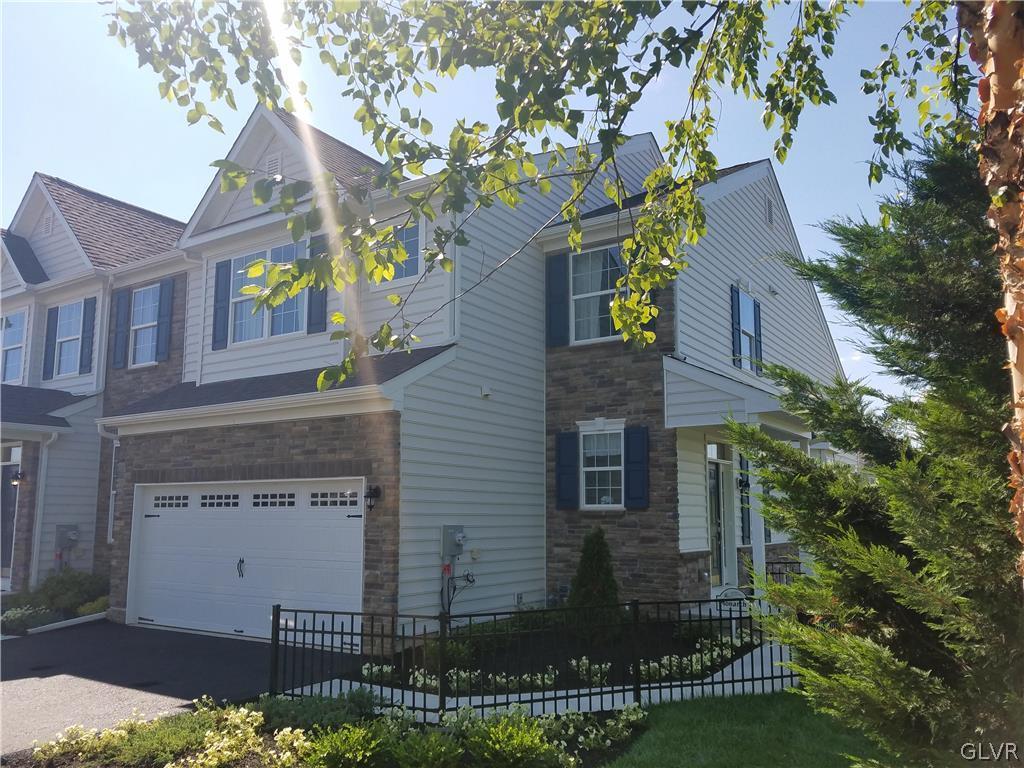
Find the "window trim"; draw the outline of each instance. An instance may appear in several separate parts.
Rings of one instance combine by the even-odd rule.
[[[135,363],[135,346],[134,342],[136,331],[143,330],[150,327],[157,328],[159,324],[160,283],[152,284],[132,289],[131,301],[129,309],[129,324],[128,355],[129,359],[128,368],[142,368],[157,365],[155,345],[154,347],[154,360],[141,363]],[[139,325],[134,324],[134,314],[136,295],[140,292],[155,288],[157,291],[157,318],[150,323],[146,323]]]
[[[625,419],[611,419],[599,418],[589,421],[577,422],[577,429],[579,436],[579,510],[598,511],[625,511],[625,442],[624,437]],[[588,470],[585,466],[584,436],[599,434],[618,434],[620,442],[620,464],[618,468],[620,473],[620,482],[621,504],[586,504],[586,474]],[[612,468],[589,468],[590,472],[605,471]]]
[[[423,278],[423,268],[424,268],[422,255],[424,250],[424,232],[422,224],[422,219],[417,218],[416,222],[410,226],[418,226],[417,239],[417,252],[418,265],[416,273],[409,275],[394,278],[390,280],[379,283],[374,283],[368,280],[370,290],[374,293],[378,293],[389,290],[394,287],[401,287],[412,284]],[[394,229],[403,229],[407,227],[396,227]]]
[[[81,375],[78,370],[81,366],[82,351],[81,343],[84,325],[84,298],[79,300],[57,305],[57,332],[55,336],[53,366],[54,374],[52,380],[65,379]],[[59,333],[61,308],[77,305],[81,306],[77,335],[61,337]],[[59,373],[61,343],[78,339],[79,344],[77,362],[73,371],[66,373]]]
[[[308,321],[308,286],[295,296],[304,296],[303,309],[300,313],[301,327],[295,330],[276,334],[271,333],[273,308],[263,308],[261,335],[238,341],[234,337],[236,304],[254,299],[253,295],[237,293],[230,289],[228,320],[228,343],[226,350],[237,345],[247,345],[306,333]],[[273,250],[291,245],[300,246],[304,252],[309,250],[309,240],[305,239],[296,243],[290,241],[260,248],[241,256],[231,256],[231,279],[233,287],[235,275],[259,257],[270,263]],[[237,260],[244,260],[241,269],[234,269]]]
[[[604,343],[622,339],[621,333],[615,332],[613,327],[613,332],[610,336],[581,339],[576,339],[575,310],[575,304],[577,299],[591,298],[597,296],[610,295],[613,299],[619,288],[576,295],[573,290],[573,276],[574,260],[578,257],[591,254],[596,251],[615,249],[621,254],[621,244],[618,240],[601,245],[595,244],[587,250],[576,253],[570,253],[568,266],[569,338],[569,346],[581,346]]]
[[[0,326],[0,367],[6,359],[6,354],[9,350],[18,349],[22,350],[19,374],[16,378],[3,378],[4,371],[0,371],[0,376],[5,384],[16,384],[24,381],[27,359],[27,354],[29,335],[29,315],[28,306],[1,316],[1,321],[20,314],[25,316],[23,328],[22,341],[18,344],[4,345],[2,341],[2,326]]]

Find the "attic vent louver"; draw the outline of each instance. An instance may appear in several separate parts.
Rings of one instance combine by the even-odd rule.
[[[43,217],[41,227],[42,231],[42,235],[47,236],[51,235],[53,230],[53,215],[51,211],[47,211]]]
[[[771,228],[774,224],[774,203],[773,198],[769,195],[765,193],[765,216],[767,225]]]
[[[266,156],[265,161],[265,172],[268,177],[274,177],[280,175],[282,171],[282,157],[281,153],[271,153]]]

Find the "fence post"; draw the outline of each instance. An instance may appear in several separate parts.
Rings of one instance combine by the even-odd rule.
[[[447,682],[447,646],[447,641],[449,626],[449,614],[443,610],[439,615],[438,656],[438,715],[443,715],[447,708],[446,704]]]
[[[630,606],[632,623],[632,634],[631,643],[633,675],[633,691],[634,703],[640,704],[642,696],[641,685],[641,669],[639,649],[640,623],[639,601],[635,599],[630,602]]]
[[[273,696],[277,694],[279,651],[279,641],[280,613],[281,607],[279,603],[272,606],[272,622],[271,637],[270,660],[270,668],[269,695]]]

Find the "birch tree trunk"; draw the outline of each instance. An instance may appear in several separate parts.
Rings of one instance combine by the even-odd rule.
[[[1011,508],[1018,538],[1024,544],[1024,76],[1024,3],[986,0],[982,2],[960,2],[958,10],[959,22],[970,37],[970,56],[983,72],[978,86],[980,105],[979,120],[984,132],[979,151],[979,171],[993,200],[987,215],[998,236],[997,246],[1004,289],[1004,306],[996,312],[1007,340],[1012,389],[1012,416],[1004,431],[1010,442],[1010,484],[1014,491]],[[1024,577],[1024,556],[1023,552],[1018,561],[1018,572]]]

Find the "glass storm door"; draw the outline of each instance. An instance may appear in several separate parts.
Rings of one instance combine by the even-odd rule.
[[[723,471],[721,465],[714,461],[708,461],[708,499],[710,550],[710,574],[712,586],[721,586],[723,582],[724,554],[723,505]]]

